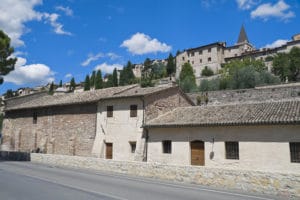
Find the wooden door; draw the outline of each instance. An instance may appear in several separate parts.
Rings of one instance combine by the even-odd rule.
[[[202,141],[194,141],[190,143],[191,149],[191,165],[197,165],[204,166],[205,164],[205,153],[204,142]]]
[[[112,159],[113,155],[113,144],[111,143],[106,143],[106,159]]]

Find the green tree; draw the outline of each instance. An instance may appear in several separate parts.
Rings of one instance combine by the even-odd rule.
[[[204,66],[206,67],[201,71],[201,76],[212,76],[214,74],[213,70],[211,70],[208,66]]]
[[[123,86],[128,85],[135,83],[135,77],[132,70],[133,66],[131,62],[129,61],[128,61],[126,66],[124,66],[124,67],[120,74],[119,85]]]
[[[184,92],[191,92],[195,90],[196,90],[196,81],[192,66],[188,63],[185,63],[182,67],[179,77],[179,85]]]
[[[86,91],[90,90],[90,80],[89,75],[86,75],[85,81],[84,84],[84,91]]]
[[[54,93],[54,88],[55,90],[54,86],[54,82],[53,81],[50,85],[48,93],[51,95]]]
[[[69,90],[73,92],[74,91],[76,87],[76,83],[74,77],[72,77],[70,83]]]
[[[106,89],[107,88],[112,87],[114,87],[113,82],[113,75],[112,74],[108,74],[107,76],[107,80],[105,84]]]
[[[118,85],[118,77],[117,70],[118,69],[114,68],[112,76],[113,87],[117,87]]]
[[[103,87],[103,83],[102,74],[101,70],[98,70],[96,75],[95,82],[95,89],[102,89]]]
[[[59,87],[62,87],[62,80],[60,80],[59,85]]]
[[[14,48],[10,46],[10,39],[4,32],[0,30],[0,84],[4,83],[3,82],[3,77],[1,76],[7,75],[10,71],[14,70],[14,67],[17,60],[17,58],[12,58],[10,57],[13,52],[14,52]]]
[[[174,74],[176,70],[175,60],[172,54],[170,53],[168,58],[167,60],[167,64],[166,68],[168,76],[170,76]]]
[[[95,81],[96,75],[96,71],[93,71],[90,77],[90,86],[91,88],[95,88]]]
[[[13,93],[12,89],[8,89],[5,94],[6,95],[4,95],[6,99],[14,97],[14,91]]]

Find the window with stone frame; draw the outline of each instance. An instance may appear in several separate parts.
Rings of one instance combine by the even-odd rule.
[[[136,149],[136,142],[135,141],[131,141],[130,143],[129,141],[131,149],[131,153],[135,153]]]
[[[211,62],[211,57],[208,57],[208,62]]]
[[[107,106],[107,117],[113,117],[113,106]]]
[[[229,141],[231,142],[225,142],[226,160],[227,159],[234,159],[239,160],[239,143],[234,141]]]
[[[130,105],[130,117],[137,117],[137,105]]]
[[[289,143],[290,149],[290,156],[291,162],[296,163],[300,163],[300,142],[291,142]]]
[[[33,124],[37,124],[37,112],[33,112]]]
[[[164,140],[163,142],[162,140],[162,145],[164,155],[165,154],[171,154],[172,152],[172,144],[171,140]]]

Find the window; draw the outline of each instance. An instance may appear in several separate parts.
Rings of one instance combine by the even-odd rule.
[[[199,55],[202,55],[202,50],[200,50],[199,53]]]
[[[131,153],[135,153],[136,149],[136,142],[129,142],[130,144],[131,149]]]
[[[37,112],[34,112],[33,115],[33,124],[37,124]]]
[[[209,54],[211,52],[211,48],[209,48],[208,50]]]
[[[226,158],[227,159],[237,159],[238,161],[239,157],[239,146],[238,142],[225,142]]]
[[[291,162],[298,163],[300,163],[300,142],[291,142],[290,145],[290,152]]]
[[[171,154],[172,149],[171,146],[171,140],[164,140],[163,142],[162,140],[163,149],[163,153],[167,154]]]
[[[211,57],[208,57],[208,62],[211,62]]]
[[[202,59],[200,59],[200,63],[202,63]]]
[[[194,64],[194,61],[192,61],[192,64]]]
[[[190,60],[188,60],[188,63],[190,63]]]
[[[183,62],[185,59],[183,56],[182,58]]]
[[[107,106],[107,117],[113,117],[113,106]]]
[[[192,58],[194,56],[194,52],[192,52],[191,54]]]
[[[137,105],[130,105],[130,117],[137,117]]]

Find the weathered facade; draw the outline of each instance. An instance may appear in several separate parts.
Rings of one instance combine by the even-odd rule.
[[[242,169],[268,171],[293,172],[300,173],[300,100],[292,101],[270,102],[259,103],[230,105],[178,108],[149,122],[145,125],[149,131],[148,150],[148,162],[154,162],[166,164],[187,165],[204,165],[210,167],[220,167],[230,169]]]
[[[51,96],[45,93],[12,99],[6,102],[6,112],[3,129],[3,139],[2,150],[29,151],[39,151],[52,154],[57,154],[87,156],[93,156],[118,160],[143,160],[145,157],[145,133],[142,127],[145,120],[152,119],[157,116],[173,109],[176,107],[193,105],[192,101],[177,87],[169,86],[165,87],[142,88],[135,85],[91,91],[79,93],[63,94]]]

